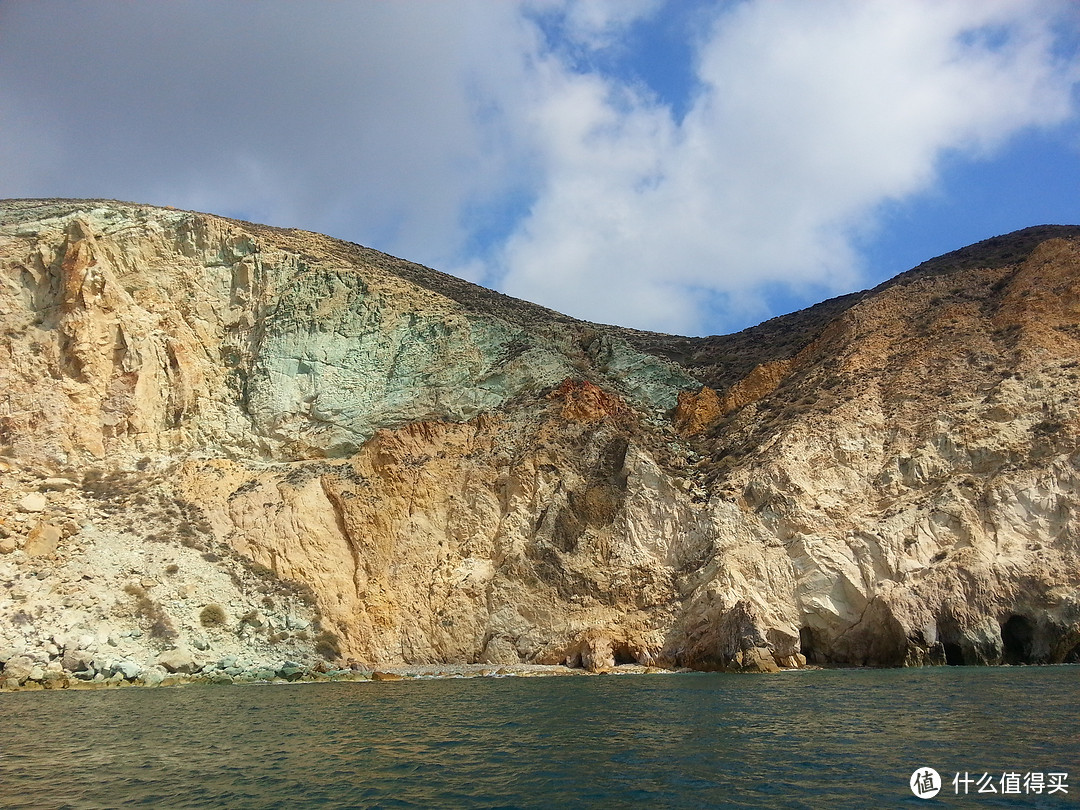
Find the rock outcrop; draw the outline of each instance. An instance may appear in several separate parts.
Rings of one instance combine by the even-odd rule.
[[[19,667],[81,664],[91,673],[189,671],[225,655],[246,665],[317,655],[380,664],[566,664],[601,671],[626,663],[756,671],[814,663],[888,666],[948,663],[1050,663],[1080,657],[1080,575],[1077,540],[1080,347],[1080,228],[1030,229],[942,257],[868,292],[847,296],[728,337],[679,338],[583,323],[355,245],[320,236],[168,209],[101,201],[7,201],[0,205],[0,465],[0,646]]]

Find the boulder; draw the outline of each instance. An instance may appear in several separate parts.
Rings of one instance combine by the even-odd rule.
[[[306,674],[306,670],[302,667],[296,664],[288,663],[277,670],[277,676],[288,681],[293,681],[298,680]]]
[[[483,650],[478,659],[478,663],[493,664],[519,664],[521,660],[513,641],[505,636],[493,636],[485,645]]]
[[[779,672],[780,668],[776,663],[770,651],[766,648],[759,648],[755,647],[742,651],[737,658],[736,663],[739,670],[745,672],[759,672],[764,673]]]
[[[69,688],[70,684],[69,678],[61,672],[46,670],[42,681],[43,686],[47,689],[60,689]]]
[[[149,687],[155,687],[160,686],[166,674],[160,669],[155,667],[144,670],[141,675],[140,679],[143,685]]]
[[[189,650],[182,648],[175,648],[161,653],[158,657],[158,663],[168,672],[172,674],[191,674],[198,670],[198,666],[195,661],[192,654]]]
[[[48,501],[46,495],[40,492],[34,492],[26,495],[19,501],[17,507],[20,512],[29,513],[38,513],[42,512],[46,509]]]
[[[15,551],[17,547],[16,539],[12,537],[5,537],[0,539],[0,554],[9,554]]]
[[[5,664],[3,671],[5,679],[13,679],[22,684],[28,679],[35,666],[35,662],[30,657],[23,655],[12,656]]]
[[[93,670],[107,679],[112,677],[116,672],[118,662],[114,659],[106,659],[102,657],[96,657],[91,663]]]
[[[135,662],[125,660],[119,663],[116,669],[126,680],[133,680],[137,678],[142,671],[142,668]]]
[[[403,680],[403,676],[399,674],[377,670],[371,673],[371,681],[396,681]]]
[[[580,655],[582,667],[591,672],[598,672],[604,670],[611,669],[615,664],[614,652],[611,640],[605,636],[598,636],[585,639],[581,646]]]
[[[62,659],[63,668],[70,672],[75,672],[90,669],[93,656],[89,651],[79,648],[74,648],[70,649],[65,649]]]
[[[61,528],[53,524],[42,522],[33,528],[28,535],[23,550],[30,557],[50,557],[56,554],[62,535]]]
[[[57,477],[51,477],[43,480],[39,485],[39,491],[43,492],[48,491],[66,491],[74,488],[78,485],[75,482],[65,478]]]

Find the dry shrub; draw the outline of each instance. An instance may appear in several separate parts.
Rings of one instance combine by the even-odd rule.
[[[200,621],[203,626],[208,627],[219,627],[224,625],[227,621],[227,615],[224,609],[220,604],[212,603],[205,606],[200,613]]]

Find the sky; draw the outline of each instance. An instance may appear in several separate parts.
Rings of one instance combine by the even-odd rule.
[[[1080,4],[1066,0],[479,0],[350,2],[223,0],[0,0],[0,197],[96,197],[172,206],[329,234],[400,256],[587,320],[689,335],[729,333],[830,297],[876,284],[929,258],[989,237],[1039,223],[1080,224]]]

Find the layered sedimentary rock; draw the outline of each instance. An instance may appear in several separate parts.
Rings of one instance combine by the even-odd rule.
[[[1077,565],[1077,381],[1080,371],[1080,230],[1033,228],[942,257],[881,286],[721,338],[677,338],[584,323],[361,247],[319,236],[168,209],[98,201],[7,201],[0,216],[0,443],[8,473],[0,491],[0,578],[15,584],[0,599],[0,646],[32,650],[101,625],[139,635],[145,656],[175,644],[267,657],[280,644],[373,663],[567,663],[596,670],[626,662],[762,670],[811,662],[878,665],[1074,661],[1080,644],[1080,570]],[[226,607],[223,623],[209,629],[199,617],[209,602]],[[100,585],[91,607],[79,602],[94,576]],[[172,636],[150,633],[153,617],[168,621]],[[128,588],[134,578],[153,610]]]

